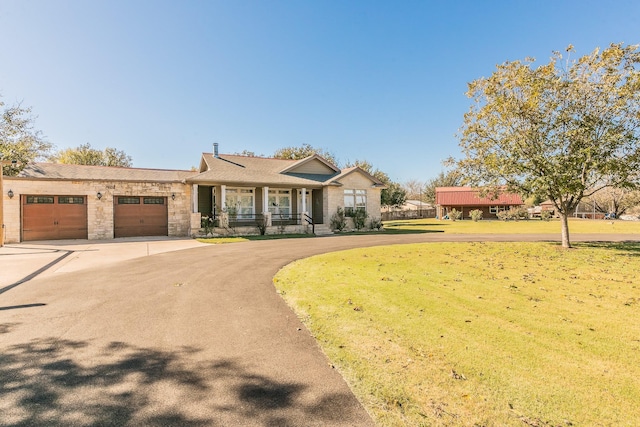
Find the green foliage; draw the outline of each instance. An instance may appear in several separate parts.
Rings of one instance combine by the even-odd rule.
[[[332,153],[327,150],[320,148],[316,148],[306,143],[298,147],[290,146],[292,147],[286,147],[276,150],[273,156],[275,158],[291,160],[300,160],[315,154],[319,155],[338,167],[338,160]]]
[[[346,221],[345,212],[342,207],[338,206],[337,211],[331,216],[330,221],[330,226],[332,230],[343,231],[346,227]]]
[[[204,231],[205,235],[205,237],[209,236],[210,234],[213,235],[213,231],[215,226],[215,223],[213,218],[208,216],[202,216],[201,219],[201,227]]]
[[[406,190],[399,183],[393,182],[387,183],[387,188],[381,189],[381,206],[390,207],[397,207],[401,206],[406,202],[407,196]]]
[[[529,215],[527,209],[523,207],[512,207],[507,210],[500,211],[497,214],[498,219],[505,221],[509,221],[511,220],[516,221],[528,219]]]
[[[20,104],[6,108],[4,102],[0,101],[0,106],[3,110],[0,117],[0,160],[7,162],[16,162],[15,165],[9,165],[3,166],[3,172],[5,176],[13,176],[18,174],[28,163],[40,160],[44,160],[53,146],[44,139],[41,132],[34,129],[34,123],[35,119],[31,115],[31,108],[23,108]]]
[[[470,216],[473,221],[476,222],[483,219],[483,214],[482,210],[478,209],[476,209],[469,212]]]
[[[448,213],[448,216],[451,221],[455,221],[461,219],[462,215],[462,212],[457,210],[454,208],[455,209],[451,209]]]
[[[360,230],[366,227],[366,219],[369,217],[364,209],[356,209],[354,210],[352,218],[354,223],[354,227],[356,230]]]
[[[256,220],[256,227],[257,227],[260,234],[261,235],[266,235],[267,225],[266,217],[262,216]]]
[[[89,143],[73,148],[69,148],[59,151],[49,158],[55,163],[70,164],[104,166],[127,167],[132,167],[131,157],[127,155],[124,151],[109,147],[102,151],[91,147]]]
[[[542,210],[540,213],[540,219],[543,221],[550,221],[552,217],[552,212],[547,210]]]
[[[428,181],[426,183],[423,190],[423,197],[424,201],[435,205],[435,198],[436,200],[435,191],[436,187],[453,187],[460,186],[462,182],[461,176],[459,172],[454,170],[449,171],[441,171],[436,178],[431,179]]]
[[[640,76],[638,47],[612,43],[607,49],[595,51],[578,59],[571,59],[572,45],[567,50],[566,57],[555,51],[548,64],[534,67],[534,59],[502,63],[489,78],[481,78],[469,83],[468,96],[475,101],[465,116],[460,135],[460,143],[464,157],[459,161],[450,160],[465,176],[470,185],[507,186],[507,190],[552,201],[562,220],[563,246],[570,247],[567,217],[582,199],[607,186],[622,187],[635,185],[640,167]]]
[[[373,217],[370,219],[369,228],[372,230],[380,230],[383,228],[383,224],[381,218],[377,217]]]

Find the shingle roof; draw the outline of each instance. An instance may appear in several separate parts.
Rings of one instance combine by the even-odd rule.
[[[522,205],[523,201],[520,195],[511,193],[500,193],[494,200],[490,197],[480,197],[480,190],[469,187],[436,187],[436,204],[442,206],[475,206]]]
[[[16,176],[19,178],[30,178],[64,180],[87,180],[152,182],[180,182],[197,173],[192,171],[151,169],[79,165],[44,163],[30,163]]]
[[[290,160],[221,154],[217,157],[209,153],[203,153],[203,159],[207,166],[208,170],[189,178],[188,181],[194,183],[207,183],[239,185],[256,184],[271,186],[288,185],[304,185],[310,187],[320,187],[339,174],[325,175],[289,173],[281,173],[301,160]]]

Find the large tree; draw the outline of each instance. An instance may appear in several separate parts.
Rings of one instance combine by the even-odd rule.
[[[56,163],[84,165],[107,166],[132,167],[132,159],[124,151],[109,147],[104,150],[99,150],[94,148],[88,143],[75,148],[69,148],[59,151],[49,158]]]
[[[462,181],[460,173],[455,170],[451,170],[447,171],[441,171],[436,177],[429,180],[425,183],[423,190],[423,200],[431,204],[435,204],[436,196],[436,187],[455,187],[461,185]]]
[[[415,200],[422,200],[425,184],[425,182],[416,179],[412,179],[402,184],[402,186],[406,193],[408,199]]]
[[[460,137],[463,158],[452,162],[463,172],[470,184],[499,188],[544,198],[552,202],[561,218],[562,247],[570,247],[568,216],[582,199],[608,187],[630,188],[637,185],[640,168],[640,79],[638,46],[611,45],[603,50],[598,49],[578,59],[571,59],[572,45],[565,54],[554,52],[548,64],[534,67],[534,58],[500,64],[490,77],[477,79],[469,84],[468,96],[475,101],[465,115]]]
[[[24,108],[19,104],[14,106],[5,108],[5,104],[0,100],[0,108],[2,111],[0,119],[0,160],[7,162],[16,162],[14,166],[3,166],[3,173],[8,176],[15,175],[21,170],[30,162],[45,159],[53,145],[45,140],[40,131],[34,129],[34,123],[35,119],[31,115],[31,108]]]
[[[320,148],[316,148],[306,143],[300,146],[283,147],[277,150],[276,151],[273,156],[275,158],[293,160],[300,160],[315,154],[317,154],[337,166],[338,166],[338,160],[332,153],[327,150]]]
[[[586,203],[593,206],[596,211],[605,214],[613,214],[613,218],[618,218],[626,213],[630,209],[640,205],[640,191],[621,188],[606,188],[584,199]]]

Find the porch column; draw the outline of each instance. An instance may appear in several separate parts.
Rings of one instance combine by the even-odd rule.
[[[269,194],[269,188],[270,187],[266,186],[264,187],[263,188],[263,192],[262,196],[263,202],[262,212],[263,214],[269,211],[269,204],[268,200]]]
[[[220,213],[216,207],[216,187],[212,185],[211,188],[211,212],[215,218],[219,213]]]
[[[192,213],[197,213],[198,211],[198,185],[193,183],[192,188]]]
[[[222,185],[220,186],[221,190],[221,198],[220,203],[221,211],[226,212],[226,185]]]
[[[302,200],[301,198],[301,213],[307,213],[306,198],[306,188],[302,188],[301,191],[302,195],[301,193]]]

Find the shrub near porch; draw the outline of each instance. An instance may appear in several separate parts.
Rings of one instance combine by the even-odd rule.
[[[564,250],[551,243],[433,243],[352,250],[313,257],[287,266],[274,279],[278,290],[304,321],[327,354],[380,426],[426,425],[530,425],[635,425],[640,416],[640,364],[640,283],[640,244],[577,244],[578,249]]]

